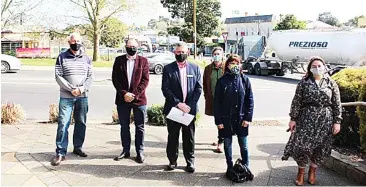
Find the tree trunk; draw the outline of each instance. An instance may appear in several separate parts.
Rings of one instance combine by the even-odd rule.
[[[99,27],[94,27],[93,42],[94,46],[93,55],[93,61],[99,61],[99,51],[100,35],[100,31]]]

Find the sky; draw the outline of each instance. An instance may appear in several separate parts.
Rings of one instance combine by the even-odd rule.
[[[221,0],[222,17],[220,18],[223,20],[227,17],[232,17],[243,16],[247,11],[249,15],[260,14],[274,14],[278,16],[280,14],[294,14],[299,20],[316,20],[319,13],[328,11],[338,18],[341,22],[345,22],[356,16],[362,15],[366,15],[366,0],[287,0]],[[40,23],[45,22],[58,24],[67,22],[70,25],[80,21],[71,17],[82,14],[79,8],[66,0],[65,1],[53,0],[46,0],[39,9],[32,11],[36,14],[43,14],[42,19],[39,19],[37,15],[35,19]],[[141,2],[136,6],[134,14],[128,14],[124,13],[119,16],[121,20],[127,24],[146,25],[150,19],[156,19],[160,16],[170,17],[170,13],[162,5],[159,0],[135,0],[135,2]],[[239,15],[235,15],[231,12],[235,10],[239,11]]]
[[[362,15],[366,15],[366,0],[221,0],[222,9],[223,17],[232,17],[232,10],[239,10],[242,17],[247,11],[251,15],[258,13],[259,15],[264,14],[273,14],[277,15],[282,14],[294,14],[298,19],[303,20],[316,20],[319,13],[326,12],[331,12],[335,16],[342,22],[345,22],[352,18],[356,16]]]

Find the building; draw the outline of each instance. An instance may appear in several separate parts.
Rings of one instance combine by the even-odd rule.
[[[319,21],[308,21],[306,27],[306,29],[311,30],[322,30],[333,29],[337,29],[337,27],[333,26],[323,22]]]
[[[14,27],[9,29],[1,31],[1,53],[11,53],[15,52],[16,48],[48,48],[50,47],[50,43],[49,34],[45,29],[41,28],[33,28],[31,29],[19,28]]]
[[[276,20],[274,15],[260,15],[248,16],[248,12],[247,14],[246,12],[244,17],[238,17],[226,18],[224,23],[226,27],[226,31],[228,32],[228,36],[227,39],[229,44],[234,43],[235,43],[239,40],[241,36],[249,36],[253,35],[270,36],[277,23],[277,20]]]

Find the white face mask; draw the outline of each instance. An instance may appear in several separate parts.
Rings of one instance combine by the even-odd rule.
[[[325,68],[323,67],[319,67],[315,68],[311,68],[310,71],[312,72],[314,76],[319,76],[324,74],[325,70]]]

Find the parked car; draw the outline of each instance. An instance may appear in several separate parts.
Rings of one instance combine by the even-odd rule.
[[[149,53],[151,54],[147,54],[143,55],[149,60],[149,68],[150,72],[152,72],[156,74],[162,74],[164,66],[170,63],[175,61],[175,57],[173,54],[165,53]]]
[[[15,72],[21,69],[21,63],[19,59],[13,56],[8,55],[4,54],[1,54],[1,73],[11,72]]]

